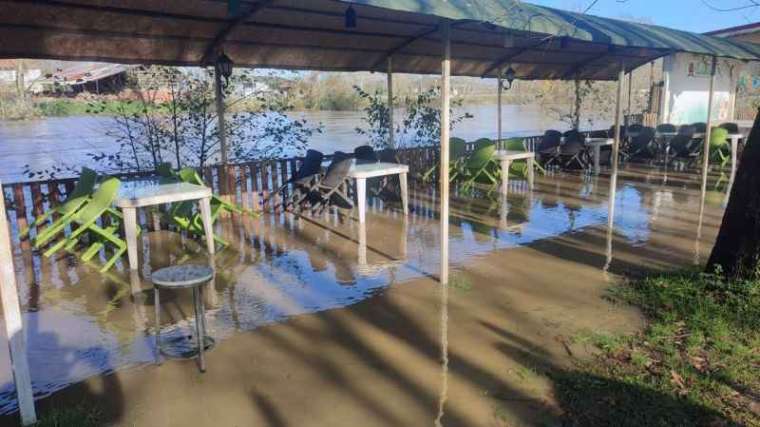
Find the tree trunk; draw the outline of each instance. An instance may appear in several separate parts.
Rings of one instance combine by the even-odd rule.
[[[760,171],[757,166],[760,162],[760,110],[759,110],[743,152],[719,233],[706,267],[707,273],[714,273],[718,268],[726,278],[734,280],[753,279],[757,278],[760,258]]]

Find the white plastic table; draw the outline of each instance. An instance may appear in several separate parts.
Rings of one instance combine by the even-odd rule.
[[[528,183],[530,188],[533,189],[534,177],[534,169],[535,153],[526,151],[504,150],[500,150],[495,153],[495,157],[499,160],[501,171],[501,194],[507,194],[508,190],[509,170],[511,163],[516,160],[527,160],[528,176]]]
[[[614,145],[614,139],[610,138],[586,138],[585,143],[588,146],[592,148],[592,153],[594,165],[594,172],[597,176],[600,172],[600,165],[601,147],[604,146]]]
[[[129,264],[131,270],[136,270],[138,266],[137,239],[137,225],[136,212],[137,208],[184,201],[198,200],[205,233],[208,253],[213,255],[215,251],[211,219],[210,200],[213,192],[208,187],[185,183],[166,183],[160,184],[156,182],[144,181],[123,184],[115,204],[122,210],[125,234],[127,245]]]
[[[348,177],[355,179],[356,183],[357,201],[359,217],[359,222],[364,224],[366,215],[366,180],[370,178],[393,175],[399,175],[402,204],[404,214],[408,215],[408,198],[407,177],[409,169],[408,165],[386,162],[378,162],[376,163],[354,163],[348,173]]]

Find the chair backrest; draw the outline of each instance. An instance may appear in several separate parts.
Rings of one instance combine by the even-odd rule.
[[[687,136],[691,139],[696,131],[695,127],[691,125],[681,125],[678,129],[678,134],[680,135]]]
[[[332,156],[332,162],[335,162],[339,160],[347,159],[352,158],[352,155],[344,152],[342,151],[335,151]]]
[[[667,123],[657,125],[656,130],[657,132],[672,133],[677,131],[677,129],[675,125]]]
[[[655,130],[650,127],[642,127],[636,137],[634,137],[632,142],[634,146],[641,147],[645,147],[653,141],[655,134]]]
[[[584,135],[577,130],[574,129],[572,130],[567,131],[563,134],[565,138],[565,144],[569,143],[570,142],[579,142],[583,144],[585,140],[585,135]]]
[[[554,148],[560,145],[561,141],[562,133],[556,130],[547,130],[542,137],[541,141],[536,151],[540,151]]]
[[[354,159],[350,158],[343,158],[341,159],[334,159],[328,167],[326,174],[320,183],[321,187],[332,189],[343,183],[347,178],[348,173],[353,163]]]
[[[466,145],[466,141],[460,138],[450,138],[449,154],[450,160],[455,160],[466,156],[467,152]]]
[[[482,168],[488,164],[492,160],[496,150],[496,145],[484,145],[474,151],[467,160],[466,165],[468,169],[478,170]]]
[[[589,133],[589,137],[594,138],[609,138],[609,132],[605,130],[595,130],[597,131],[592,131]]]
[[[297,180],[309,176],[311,176],[321,171],[321,164],[323,160],[324,156],[320,151],[308,149],[305,157],[300,167],[292,179]]]
[[[57,208],[60,213],[69,213],[79,208],[93,192],[97,179],[97,174],[94,170],[84,167],[82,171],[75,187],[67,198],[66,201]]]
[[[625,139],[627,130],[625,126],[621,124],[620,129],[620,137]],[[615,126],[613,125],[609,128],[608,137],[610,138],[614,138],[615,136]]]
[[[707,128],[707,127],[706,123],[702,122],[697,122],[692,125],[694,128],[696,133],[705,133]]]
[[[172,166],[172,164],[168,162],[161,162],[163,163],[159,163],[155,170],[157,175],[164,178],[173,178],[174,176],[174,172]]]
[[[561,154],[566,155],[574,155],[582,151],[585,147],[583,140],[573,139],[564,141],[566,142],[562,145],[560,149]]]
[[[739,128],[738,124],[730,122],[720,124],[720,128],[722,128],[728,131],[728,133],[733,134],[738,134],[739,132]]]
[[[495,141],[491,139],[487,138],[481,138],[473,142],[474,150],[477,150],[483,147],[492,145],[495,146]]]
[[[692,140],[691,136],[684,134],[680,134],[674,136],[670,142],[670,147],[674,152],[676,156],[679,156],[688,154],[690,144]]]
[[[524,138],[515,137],[509,138],[503,141],[503,145],[504,149],[511,151],[525,151]]]
[[[641,132],[644,127],[643,125],[639,124],[632,124],[628,126],[628,132],[631,133],[636,133]]]
[[[206,186],[203,180],[194,168],[186,167],[181,169],[179,173],[180,179],[184,182],[197,185]]]
[[[354,151],[354,156],[358,163],[374,163],[378,161],[378,158],[374,150],[371,146],[367,145],[363,145],[355,148]]]
[[[401,161],[396,150],[389,149],[385,149],[380,152],[379,156],[379,160],[382,162],[396,163],[400,163]]]
[[[710,136],[710,145],[709,143],[711,149],[718,148],[724,146],[728,144],[728,137],[729,131],[725,129],[720,127],[715,127],[717,128],[712,128]]]
[[[110,207],[112,203],[117,196],[121,183],[119,179],[112,177],[102,182],[93,194],[91,199],[76,215],[76,221],[81,222],[88,222],[93,220],[100,216],[106,209]]]

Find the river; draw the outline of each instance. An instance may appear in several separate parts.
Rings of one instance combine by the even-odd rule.
[[[31,165],[33,170],[41,170],[63,163],[77,168],[88,164],[102,170],[92,163],[87,154],[103,152],[109,153],[117,151],[118,145],[114,138],[104,135],[112,119],[104,116],[74,116],[21,121],[0,121],[0,180],[6,183],[28,180],[23,173],[24,165]],[[365,138],[356,133],[355,128],[362,125],[362,111],[309,111],[291,113],[292,117],[305,119],[312,124],[322,123],[324,132],[312,136],[308,147],[329,153],[339,150],[350,151],[355,147],[366,143]],[[567,125],[545,115],[538,106],[506,105],[503,109],[503,136],[523,136],[539,134],[550,128],[564,130]],[[466,105],[462,110],[471,113],[475,118],[461,121],[451,134],[469,141],[483,137],[495,137],[497,132],[497,114],[495,105]]]

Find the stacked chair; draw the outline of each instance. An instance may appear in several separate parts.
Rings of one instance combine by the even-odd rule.
[[[195,211],[193,201],[173,202],[166,215],[169,221],[179,229],[199,237],[205,236],[202,218],[199,212]],[[163,180],[169,180],[180,181],[196,185],[206,186],[204,182],[195,169],[187,167],[182,169],[176,175],[169,167],[169,171],[163,170],[157,170]],[[221,213],[224,212],[240,214],[244,213],[241,208],[233,204],[223,200],[217,196],[212,194],[210,203],[211,209],[211,223],[215,223]],[[223,246],[227,246],[228,242],[216,234],[212,237],[219,244]]]
[[[99,271],[107,272],[127,249],[126,242],[117,235],[120,228],[121,214],[112,208],[112,203],[116,199],[121,183],[119,179],[112,177],[104,179],[96,188],[97,174],[92,170],[84,168],[74,189],[64,202],[36,218],[29,227],[38,227],[43,224],[48,224],[34,236],[30,240],[36,250],[48,246],[42,255],[49,257],[61,250],[73,251],[80,242],[86,239],[89,245],[81,254],[81,259],[86,262],[91,260],[102,249],[110,247],[114,252]],[[21,232],[21,238],[29,238],[29,228]],[[67,227],[71,232],[66,234]]]
[[[637,131],[636,135],[630,139],[627,149],[628,156],[632,159],[639,160],[650,160],[654,158],[656,154],[655,139],[655,130],[650,127],[643,127]]]
[[[499,180],[499,166],[495,159],[496,147],[495,142],[486,139],[482,139],[475,142],[475,150],[465,159],[461,163],[452,173],[450,177],[450,181],[458,180],[462,182],[464,189],[469,189],[477,182],[485,183],[494,186],[498,184]]]
[[[461,163],[466,156],[466,141],[460,138],[452,137],[449,141],[449,167],[450,171],[456,171],[461,165]],[[421,177],[420,177],[423,182],[429,182],[434,179],[438,171],[438,161],[433,166],[423,173]]]
[[[346,191],[347,186],[348,174],[354,160],[351,156],[335,153],[332,161],[324,175],[318,173],[301,182],[288,203],[288,207],[296,213],[301,212],[307,205],[314,212],[322,213],[328,206],[333,205],[343,209],[353,209],[353,203]]]

